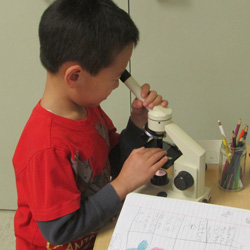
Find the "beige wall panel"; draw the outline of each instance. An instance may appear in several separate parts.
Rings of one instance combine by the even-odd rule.
[[[132,72],[135,78],[141,83],[148,82],[169,101],[169,105],[173,110],[173,120],[191,136],[197,139],[221,139],[217,124],[218,118],[222,121],[226,134],[230,136],[239,118],[245,123],[250,124],[250,100],[249,96],[250,90],[250,31],[249,27],[250,19],[250,2],[245,0],[177,0],[130,0],[130,12],[141,33],[141,40],[132,58]]]

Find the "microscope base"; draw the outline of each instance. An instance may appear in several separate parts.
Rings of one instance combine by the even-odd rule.
[[[154,185],[149,182],[134,191],[134,192],[138,193],[151,195],[158,196],[163,196],[158,194],[160,193],[164,193],[164,192],[168,195],[165,197],[170,198],[179,199],[193,201],[204,202],[208,203],[210,201],[211,197],[211,190],[210,188],[205,186],[203,195],[199,197],[196,198],[188,197],[181,193],[173,191],[172,186],[172,182],[170,179],[170,181],[167,185],[159,186]]]

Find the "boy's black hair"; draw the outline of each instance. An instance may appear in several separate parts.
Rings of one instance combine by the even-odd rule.
[[[139,31],[127,13],[121,9],[111,0],[56,0],[46,9],[41,18],[39,27],[40,49],[40,58],[43,65],[49,72],[56,73],[62,64],[69,61],[77,62],[83,68],[93,75],[95,75],[102,69],[111,65],[116,55],[120,53],[126,46],[132,43],[136,46],[139,39]]]

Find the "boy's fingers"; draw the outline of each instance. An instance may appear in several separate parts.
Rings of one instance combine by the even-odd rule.
[[[147,84],[143,84],[143,86],[141,88],[141,96],[142,98],[146,98],[148,95],[150,91],[150,85],[146,83]]]
[[[163,157],[152,166],[154,172],[155,172],[159,169],[167,162],[168,158],[169,157],[165,156]]]
[[[161,106],[162,104],[163,107],[167,107],[168,105],[168,101],[166,100],[162,100]]]
[[[144,145],[143,147],[138,148],[133,150],[131,153],[131,155],[136,153],[140,153],[141,152],[142,153],[145,149]]]
[[[158,161],[167,154],[167,151],[163,150],[159,148],[150,148],[150,150],[146,152],[145,151],[145,155],[147,159],[149,164],[151,165]]]
[[[143,102],[141,100],[135,99],[132,104],[132,107],[138,109],[143,107]]]
[[[151,109],[155,106],[162,102],[162,96],[159,95],[157,96],[149,103],[148,108],[152,108]]]
[[[144,100],[143,105],[146,106],[151,103],[155,101],[156,98],[158,98],[157,93],[157,92],[153,90],[149,92],[148,93],[148,94],[146,98]]]

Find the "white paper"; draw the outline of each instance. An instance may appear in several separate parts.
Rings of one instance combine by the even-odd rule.
[[[228,207],[196,202],[165,198],[135,193],[132,193],[127,196],[112,237],[108,250],[250,250],[250,211],[248,210]]]

